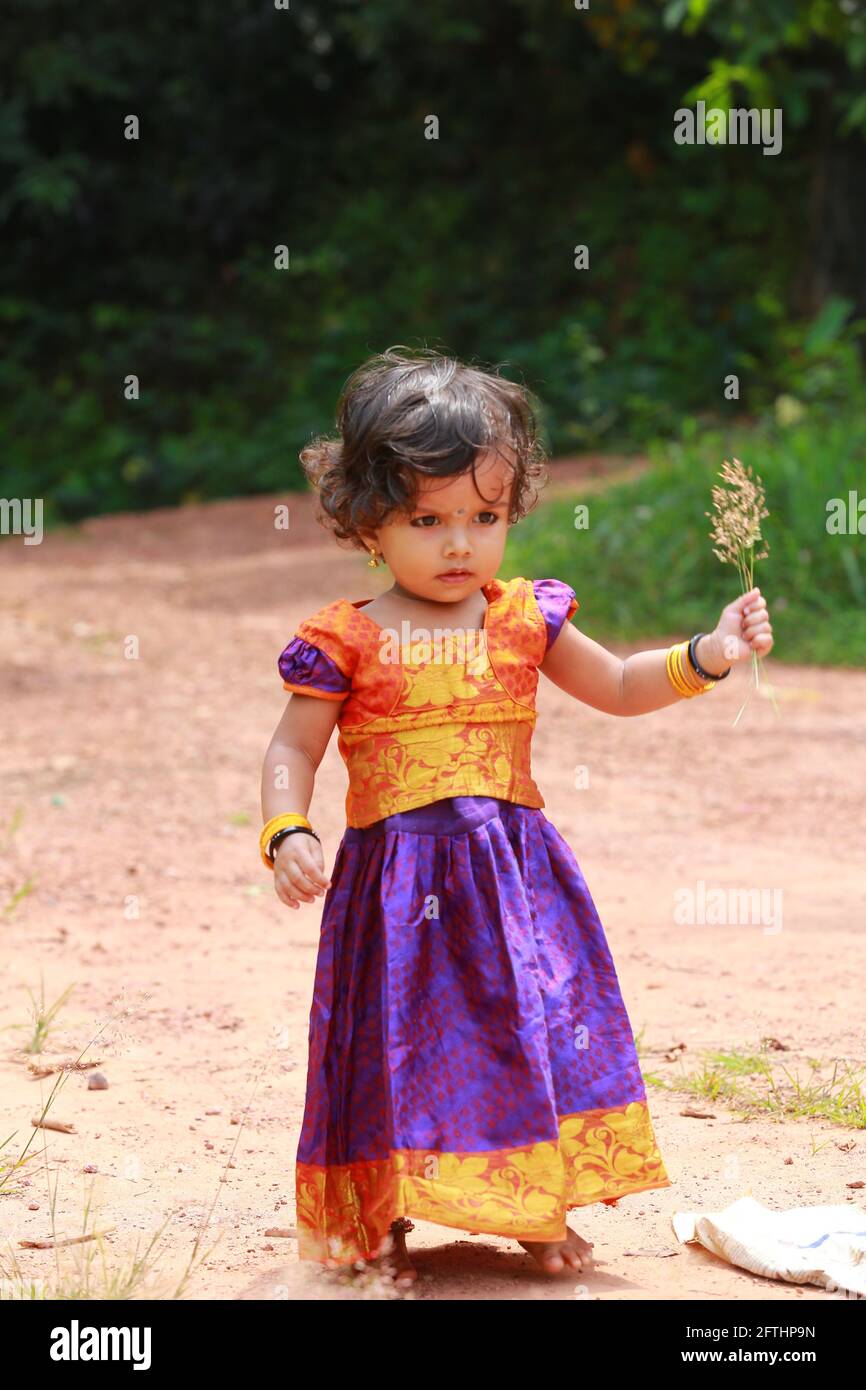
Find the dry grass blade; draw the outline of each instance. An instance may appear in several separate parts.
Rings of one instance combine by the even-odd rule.
[[[39,1062],[32,1058],[27,1062],[26,1069],[34,1078],[43,1078],[56,1072],[78,1072],[83,1073],[103,1065],[101,1060],[86,1062],[80,1060],[62,1061],[51,1063],[45,1061]]]
[[[732,462],[725,460],[720,475],[723,484],[712,486],[712,511],[704,514],[714,522],[710,535],[716,556],[721,562],[734,564],[739,572],[743,594],[754,588],[754,562],[768,557],[769,548],[761,532],[761,521],[770,514],[765,505],[765,496],[761,478],[754,474],[735,457]],[[763,670],[761,657],[752,652],[753,690],[761,685],[759,671]],[[765,678],[764,682],[778,717],[779,711],[772,688]],[[736,726],[751,695],[751,689],[732,723]]]
[[[76,1133],[75,1126],[72,1124],[49,1118],[39,1117],[30,1120],[31,1126],[35,1129],[40,1128],[65,1133]]]
[[[19,1239],[18,1244],[20,1248],[35,1249],[52,1249],[80,1244],[101,1238],[114,1231],[117,1227],[111,1226],[100,1231],[96,1231],[78,1236],[63,1238],[47,1238],[43,1240],[36,1240],[25,1238]]]

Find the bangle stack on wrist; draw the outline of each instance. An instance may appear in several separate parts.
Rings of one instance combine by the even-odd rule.
[[[668,651],[666,661],[667,674],[673,686],[682,697],[688,698],[705,693],[713,688],[717,682],[727,677],[730,673],[730,667],[721,675],[712,675],[700,666],[695,655],[696,644],[706,633],[697,633],[689,640],[673,645]]]
[[[321,843],[320,839],[313,829],[309,820],[298,813],[283,813],[270,818],[264,825],[260,835],[260,853],[265,866],[273,870],[275,852],[284,837],[293,833],[306,833],[311,835]]]
[[[691,638],[688,645],[688,654],[689,660],[696,674],[706,680],[710,680],[714,682],[724,679],[730,674],[731,667],[729,666],[722,674],[716,674],[705,671],[700,665],[697,660],[696,651],[697,644],[700,639],[709,634],[703,633],[698,633]]]

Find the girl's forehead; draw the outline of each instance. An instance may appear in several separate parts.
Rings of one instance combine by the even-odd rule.
[[[499,501],[507,502],[513,474],[507,461],[498,459],[482,467],[476,467],[476,475],[481,494],[476,487],[471,472],[464,473],[450,480],[436,479],[425,479],[420,483],[417,496],[418,504],[431,505],[438,511],[444,512],[449,511],[456,516],[465,515],[479,506],[492,505],[488,499],[499,495]]]
[[[415,509],[429,509],[438,513],[459,517],[471,514],[478,510],[498,505],[504,505],[508,502],[509,492],[507,485],[498,495],[494,486],[489,486],[483,498],[471,487],[472,498],[468,500],[464,492],[458,494],[446,489],[424,489],[419,491]]]

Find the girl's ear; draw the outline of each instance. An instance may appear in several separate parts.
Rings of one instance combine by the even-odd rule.
[[[356,532],[365,547],[368,554],[373,549],[381,556],[381,549],[378,543],[375,532],[365,530]]]

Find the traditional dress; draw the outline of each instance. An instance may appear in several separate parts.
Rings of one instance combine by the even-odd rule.
[[[348,768],[347,827],[336,853],[323,911],[310,1021],[306,1103],[295,1167],[300,1258],[342,1264],[375,1257],[394,1219],[407,1216],[466,1230],[537,1241],[564,1238],[567,1209],[671,1185],[656,1144],[633,1036],[601,921],[572,851],[547,817],[529,765],[539,667],[561,628],[579,606],[572,588],[561,581],[517,578],[484,586],[488,606],[481,631],[453,639],[437,629],[430,644],[396,639],[362,611],[367,600],[338,599],[301,623],[278,661],[285,690],[341,701],[338,746]]]

